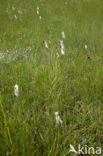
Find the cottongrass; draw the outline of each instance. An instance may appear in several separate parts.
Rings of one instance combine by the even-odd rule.
[[[37,7],[37,15],[39,15],[39,7]]]
[[[65,40],[66,37],[64,32],[61,32],[62,36],[62,38],[64,38]]]
[[[61,54],[64,55],[65,54],[64,49],[61,49]]]
[[[64,49],[64,44],[62,40],[60,42],[61,49]]]
[[[48,45],[46,41],[44,41],[45,47],[46,48],[48,48]]]
[[[61,50],[61,54],[64,55],[65,53],[64,49],[64,45],[63,41],[60,41]]]
[[[40,17],[39,15],[40,21],[42,19],[41,15]]]
[[[17,84],[15,84],[14,89],[14,94],[17,98],[19,95],[19,88]]]
[[[18,14],[22,14],[22,11],[20,10],[18,10]]]
[[[17,19],[17,16],[15,15],[14,14],[14,18]]]
[[[61,121],[59,114],[58,116],[58,112],[55,112],[56,120],[57,125],[58,124],[62,124],[62,119]]]
[[[15,11],[14,5],[13,7],[12,5],[12,10]]]
[[[87,45],[85,45],[85,49],[87,49]]]

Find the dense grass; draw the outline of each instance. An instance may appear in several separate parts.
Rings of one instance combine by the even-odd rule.
[[[45,0],[41,1],[37,0],[7,0],[9,1],[0,0],[0,156],[10,155],[15,156],[63,156],[68,154],[70,144],[77,148],[78,144],[95,147],[99,146],[103,149],[103,67],[103,0]],[[65,55],[61,55],[60,46],[60,40],[62,40],[61,32],[64,31],[66,36],[64,40],[65,51]],[[58,112],[63,122],[60,126],[56,124],[55,116],[54,112]],[[18,83],[19,89],[19,96],[15,98],[14,91],[14,85]],[[42,16],[42,20],[39,19],[39,15],[36,14],[37,5],[40,9],[40,16]],[[45,48],[44,39],[48,44],[48,49]],[[23,12],[18,13],[18,9]],[[87,49],[85,49],[85,45],[88,45]],[[57,52],[59,53],[59,57],[57,57]],[[15,10],[12,9],[13,6]],[[16,15],[17,19],[14,16]]]

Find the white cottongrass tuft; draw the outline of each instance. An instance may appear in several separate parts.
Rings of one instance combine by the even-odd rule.
[[[85,49],[87,49],[87,45],[85,45]]]
[[[58,116],[58,112],[55,112],[56,120],[57,125],[58,124],[62,124],[62,119],[61,121],[59,114]]]
[[[39,15],[39,7],[37,7],[37,15]]]
[[[63,41],[60,41],[61,50],[61,54],[64,55],[65,53],[64,49],[64,45]]]
[[[62,37],[63,38],[65,39],[66,37],[65,38],[65,34],[66,33],[62,32],[61,31]]]
[[[12,5],[12,10],[15,11],[14,5],[13,7]]]
[[[58,114],[58,112],[55,112],[56,117]]]
[[[20,10],[18,10],[18,14],[22,14],[22,11]]]
[[[17,19],[17,17],[18,16],[14,15],[15,19]]]
[[[48,45],[46,41],[44,41],[45,47],[48,48]]]
[[[14,95],[18,97],[19,95],[19,88],[17,84],[15,84],[14,89]]]
[[[41,15],[40,17],[39,15],[40,21],[42,19]]]
[[[62,40],[60,42],[61,49],[64,49],[64,44]]]
[[[61,54],[64,55],[65,54],[64,49],[61,49]]]

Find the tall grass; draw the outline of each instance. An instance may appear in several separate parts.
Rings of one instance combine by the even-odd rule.
[[[23,1],[17,0],[10,0],[6,1],[0,0],[1,4],[0,5],[0,156],[10,155],[15,156],[36,156],[42,155],[47,156],[61,156],[68,155],[69,147],[71,143],[76,149],[79,144],[95,147],[99,146],[103,149],[103,126],[102,122],[103,118],[103,15],[103,2],[99,0],[54,0],[56,1],[48,0],[42,0],[41,2],[37,0],[27,0]],[[59,112],[59,115],[63,123],[58,125],[55,118],[55,112]],[[61,55],[60,40],[64,40],[65,55]],[[14,94],[14,87],[17,83],[19,87],[19,95],[17,98]],[[61,32],[65,31],[66,38],[62,39]],[[41,18],[41,21],[36,12],[38,6]],[[45,48],[44,41],[48,43],[48,48]],[[85,49],[85,45],[87,45],[87,49]],[[58,52],[59,57],[56,56]]]

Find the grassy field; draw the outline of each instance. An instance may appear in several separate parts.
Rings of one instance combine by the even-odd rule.
[[[100,146],[103,150],[103,0],[40,0],[7,0],[9,1],[0,0],[0,156],[60,156],[75,155],[74,153],[68,154],[71,144],[77,149],[78,143],[82,146],[87,145],[94,148]],[[55,112],[58,112],[62,121],[61,125],[56,123],[56,119]],[[19,96],[15,96],[14,89],[15,84],[17,84],[19,88]],[[64,55],[61,54],[60,40],[63,40],[64,44]],[[66,37],[63,39],[61,32],[64,32]],[[45,47],[45,41],[47,42],[48,48]],[[37,7],[39,7],[39,14],[37,14]]]

